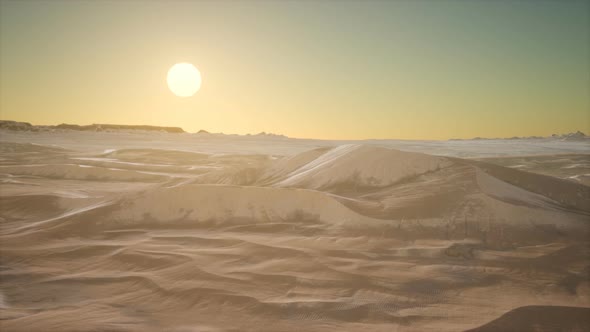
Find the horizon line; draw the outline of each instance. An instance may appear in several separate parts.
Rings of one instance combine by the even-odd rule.
[[[582,130],[578,129],[565,133],[553,133],[552,135],[544,136],[535,135],[523,136],[500,137],[478,136],[466,138],[458,137],[453,137],[445,139],[426,139],[422,138],[418,139],[402,138],[363,138],[359,139],[347,138],[338,138],[334,139],[326,138],[302,137],[298,137],[267,131],[262,131],[258,133],[248,133],[242,134],[236,133],[212,132],[202,128],[196,131],[187,131],[183,128],[179,126],[140,124],[103,123],[80,124],[63,122],[58,124],[36,124],[26,121],[22,121],[0,118],[0,122],[12,122],[16,123],[27,124],[33,127],[56,127],[62,125],[85,127],[92,126],[115,126],[138,127],[147,127],[167,129],[180,129],[182,132],[177,133],[197,134],[201,131],[205,131],[206,134],[219,135],[254,136],[261,135],[278,136],[292,139],[311,140],[334,141],[357,141],[380,140],[422,141],[439,141],[462,140],[492,140],[515,139],[535,139],[550,138],[554,135],[558,136],[564,136],[570,134],[580,133],[585,136],[587,135]]]

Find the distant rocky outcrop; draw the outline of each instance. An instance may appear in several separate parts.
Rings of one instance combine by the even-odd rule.
[[[571,141],[588,139],[589,137],[582,132],[580,131],[576,131],[575,133],[571,133],[562,135],[560,137],[562,140]]]
[[[27,122],[21,122],[6,120],[0,120],[0,129],[5,129],[19,131],[33,131],[35,126]]]
[[[154,132],[177,133],[186,133],[181,127],[169,127],[145,125],[128,125],[106,124],[96,124],[86,125],[68,124],[64,123],[57,125],[33,125],[27,122],[20,122],[8,120],[0,120],[0,130],[25,131],[33,132],[46,131],[80,131],[103,132]],[[248,134],[244,136],[250,136],[270,138],[288,138],[288,136],[271,133],[262,132],[255,135]],[[195,133],[197,134],[204,135],[225,136],[227,134],[219,133],[212,133],[206,130],[202,129]]]
[[[580,131],[564,134],[558,135],[560,134],[553,134],[547,137],[537,136],[525,136],[521,137],[519,136],[515,136],[507,138],[488,138],[476,137],[469,139],[450,139],[450,141],[475,140],[510,140],[533,139],[551,139],[567,141],[581,141],[590,140],[590,136],[585,135],[584,133]]]
[[[80,125],[72,124],[64,124],[44,126],[35,125],[25,122],[21,122],[6,120],[0,120],[0,129],[4,129],[18,131],[49,131],[62,130],[85,131],[96,131],[100,132],[121,131],[139,131],[156,132],[179,133],[186,133],[181,127],[168,127],[144,125],[127,125],[105,124]]]
[[[140,125],[125,125],[103,124],[96,124],[80,126],[80,125],[65,124],[61,124],[54,127],[57,129],[65,129],[85,131],[129,131],[127,130],[136,131],[154,131],[158,132],[179,133],[186,133],[183,129],[179,127],[164,127],[160,126]]]
[[[284,135],[277,134],[271,133],[267,133],[263,131],[255,135],[256,136],[268,137],[283,138],[288,138]]]

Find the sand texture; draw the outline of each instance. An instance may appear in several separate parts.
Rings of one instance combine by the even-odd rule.
[[[422,153],[433,145],[409,147],[348,142],[320,144],[282,139],[259,144],[212,138],[191,148],[187,137],[176,146],[156,137],[151,147],[143,146],[130,138],[111,148],[89,136],[70,146],[52,142],[29,144],[20,135],[2,137],[0,168],[0,331],[418,331],[590,331],[590,188],[584,176],[589,158],[575,145],[566,156],[549,158],[546,150],[538,152],[546,157],[502,157],[504,153],[469,153],[476,148],[449,146],[444,154]],[[471,159],[463,155],[493,158]]]

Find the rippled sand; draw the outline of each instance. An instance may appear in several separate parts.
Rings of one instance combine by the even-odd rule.
[[[100,153],[37,145],[3,142],[0,169],[0,282],[0,331],[434,331],[589,330],[590,284],[590,188],[580,183],[474,160],[435,156],[364,145],[328,146],[283,156],[272,154],[213,154],[142,148],[111,150]]]

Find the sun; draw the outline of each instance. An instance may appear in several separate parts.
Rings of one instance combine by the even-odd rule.
[[[198,69],[193,64],[187,63],[177,63],[170,68],[167,75],[167,83],[169,88],[176,96],[183,97],[189,97],[195,94],[200,89],[202,80],[201,79],[201,75]]]

